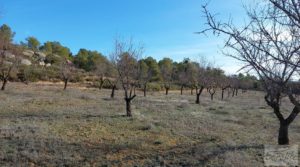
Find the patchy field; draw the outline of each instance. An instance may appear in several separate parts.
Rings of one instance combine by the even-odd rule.
[[[0,93],[0,166],[13,166],[17,164],[24,166],[263,166],[263,144],[277,144],[278,122],[270,109],[263,100],[263,94],[259,92],[248,92],[237,97],[220,100],[220,94],[215,95],[215,101],[211,101],[206,91],[201,98],[201,105],[194,104],[195,97],[190,95],[188,89],[182,97],[179,92],[171,92],[169,96],[165,96],[164,93],[149,93],[147,98],[142,97],[142,92],[138,92],[139,96],[133,102],[133,118],[124,117],[125,111],[125,103],[122,90],[117,91],[116,99],[110,99],[110,90],[87,89],[77,86],[71,87],[66,91],[62,91],[62,85],[47,84],[36,84],[26,85],[10,83],[5,91]],[[300,138],[300,123],[298,117],[290,127],[290,136],[291,144],[299,144]],[[286,101],[285,110],[290,110],[289,105]]]

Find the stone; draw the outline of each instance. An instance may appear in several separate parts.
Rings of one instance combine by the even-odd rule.
[[[30,60],[26,59],[22,59],[21,62],[21,64],[26,65],[28,66],[32,64]]]
[[[23,55],[28,57],[32,57],[34,54],[34,52],[30,50],[25,50],[24,52],[23,50]]]
[[[44,61],[40,61],[42,62],[39,62],[40,67],[41,66],[45,66],[45,62]]]
[[[8,51],[5,51],[4,54],[6,58],[10,59],[14,59],[15,57],[15,55]]]
[[[3,64],[6,65],[10,66],[14,64],[13,63],[9,61],[4,61]]]

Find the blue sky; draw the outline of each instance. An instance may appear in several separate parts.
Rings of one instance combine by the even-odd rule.
[[[193,60],[197,60],[200,55],[204,56],[211,61],[215,62],[216,66],[223,68],[228,73],[233,73],[238,69],[239,65],[236,61],[231,58],[222,56],[219,50],[222,46],[223,38],[193,34],[205,28],[205,21],[201,12],[201,6],[207,2],[203,0],[83,0],[0,0],[0,8],[1,12],[0,24],[6,23],[16,32],[15,41],[22,41],[29,36],[36,36],[42,43],[46,41],[58,41],[70,48],[73,53],[77,53],[80,48],[84,48],[92,50],[96,50],[108,56],[113,45],[113,41],[117,34],[126,37],[133,37],[135,40],[143,42],[146,48],[145,56],[151,56],[159,60],[165,57],[169,57],[177,61],[181,61],[184,57],[188,57]],[[242,5],[246,1],[238,0],[210,0],[209,8],[214,12],[220,14],[220,19],[227,19],[231,16],[237,23],[243,22],[244,12]]]

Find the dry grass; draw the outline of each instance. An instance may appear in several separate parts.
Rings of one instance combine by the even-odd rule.
[[[263,144],[276,144],[278,123],[273,113],[263,100],[263,94],[259,92],[249,92],[234,98],[228,98],[223,101],[219,100],[220,94],[216,95],[215,101],[210,101],[207,92],[201,98],[201,105],[194,104],[195,97],[190,95],[188,90],[182,97],[178,91],[170,92],[170,96],[165,96],[163,92],[148,93],[149,97],[142,97],[142,92],[138,92],[139,96],[133,102],[133,118],[124,117],[125,109],[122,91],[117,91],[116,99],[109,99],[110,90],[85,89],[79,85],[73,85],[64,93],[60,84],[42,83],[32,84],[28,86],[20,84],[10,83],[6,91],[0,93],[0,166],[13,166],[17,164],[24,166],[263,166]],[[290,139],[293,144],[299,144],[300,139],[299,130],[300,125],[298,117],[290,128]],[[283,110],[288,111],[291,107],[287,102]]]

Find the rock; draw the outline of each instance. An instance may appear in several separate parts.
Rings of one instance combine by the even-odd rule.
[[[14,59],[15,57],[15,55],[8,51],[5,51],[4,54],[5,57],[9,59]]]
[[[56,54],[53,54],[54,58],[55,57],[59,58],[62,57]]]
[[[36,52],[35,54],[39,57],[45,59],[46,58],[46,54],[45,54],[42,52]]]
[[[46,58],[46,54],[42,52],[35,52],[35,56],[38,61],[44,61]]]
[[[32,64],[30,60],[26,59],[22,59],[21,62],[21,64],[26,65],[28,66]]]
[[[30,50],[25,50],[24,52],[23,50],[23,55],[28,57],[32,57],[34,54],[34,52]]]
[[[10,65],[8,66],[13,65],[13,63],[9,61],[4,61],[3,64],[6,65]]]
[[[39,62],[40,67],[41,66],[45,66],[45,62],[44,61],[40,61],[42,62]]]

